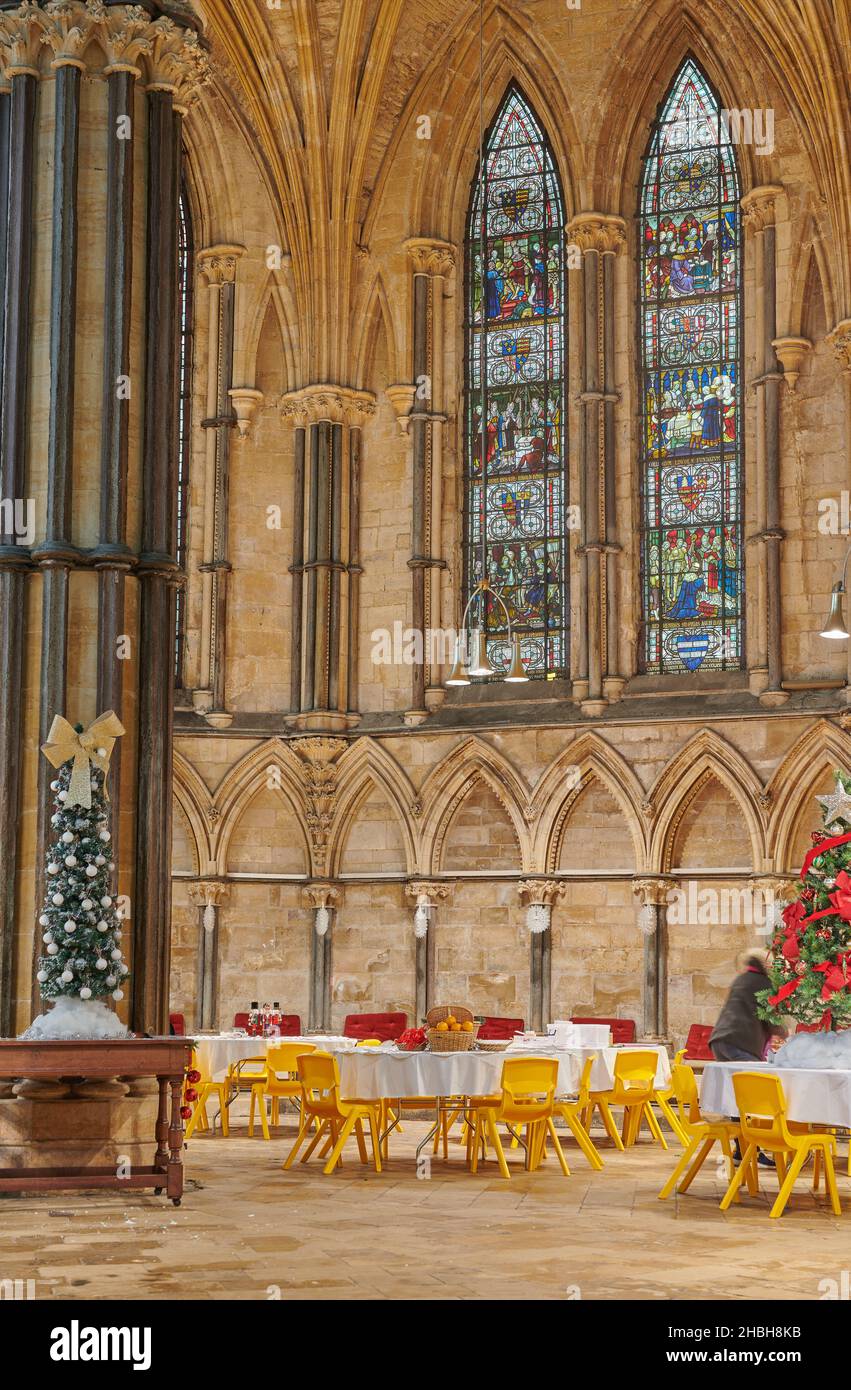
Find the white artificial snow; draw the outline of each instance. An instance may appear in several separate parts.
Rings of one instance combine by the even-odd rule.
[[[60,997],[48,1012],[37,1017],[20,1037],[29,1040],[62,1039],[115,1039],[129,1036],[128,1029],[103,1001]]]
[[[771,1058],[775,1066],[808,1069],[851,1069],[851,1029],[839,1032],[798,1033],[791,1038]]]

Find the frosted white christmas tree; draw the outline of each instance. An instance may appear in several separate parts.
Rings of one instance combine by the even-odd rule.
[[[112,886],[115,864],[112,856],[106,780],[114,739],[125,731],[111,711],[99,718],[86,730],[57,717],[42,751],[59,771],[50,785],[56,808],[51,818],[52,844],[47,852],[45,901],[38,920],[44,948],[37,974],[42,1000],[55,1003],[51,1012],[36,1019],[24,1037],[124,1037],[128,1031],[104,1001],[121,1001],[128,971],[121,945],[123,924]]]

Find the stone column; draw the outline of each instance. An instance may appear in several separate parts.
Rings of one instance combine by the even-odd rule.
[[[440,572],[447,564],[441,556],[442,466],[444,428],[446,421],[444,395],[444,299],[451,291],[451,277],[457,259],[453,245],[430,238],[412,238],[404,243],[413,267],[412,374],[415,394],[409,418],[412,464],[412,520],[411,557],[408,564],[412,574],[412,628],[423,634],[424,659],[412,667],[412,706],[405,719],[410,724],[421,723],[429,711],[439,707],[445,697],[439,661],[432,662],[426,638],[427,630],[441,628]]]
[[[642,995],[643,1037],[655,1040],[665,1040],[667,1033],[667,981],[668,977],[667,958],[668,948],[667,905],[668,895],[676,886],[675,880],[661,876],[633,878],[633,890],[640,901],[639,928],[644,938],[644,973]]]
[[[435,916],[438,903],[448,901],[454,885],[440,881],[416,879],[408,882],[405,887],[406,895],[417,909],[424,908],[428,914],[424,932],[415,926],[416,940],[415,985],[415,1024],[421,1023],[427,1012],[434,1005],[434,991],[436,976]]]
[[[751,566],[751,577],[756,579],[758,616],[756,633],[750,639],[755,661],[750,667],[750,687],[764,706],[772,708],[786,703],[789,694],[782,689],[782,630],[780,550],[784,533],[780,526],[779,446],[780,386],[783,376],[774,345],[777,336],[777,281],[775,203],[784,190],[780,185],[764,185],[753,189],[740,200],[744,221],[754,240],[756,296],[757,374],[749,384],[757,394],[756,465],[757,529],[747,541],[758,549],[755,564]]]
[[[220,942],[220,907],[229,897],[230,885],[222,880],[208,880],[189,884],[190,899],[198,906],[199,926],[199,941],[196,990],[197,1006],[195,1027],[202,1030],[210,1030],[218,1027],[218,973]]]
[[[304,887],[302,891],[306,904],[312,908],[314,913],[313,931],[311,937],[309,1017],[308,1025],[311,1030],[329,1031],[331,1026],[332,986],[332,950],[333,924],[341,901],[342,889],[340,885],[327,882],[312,882]]]
[[[845,487],[851,491],[851,318],[840,321],[826,338],[832,347],[840,370],[843,398],[843,431],[845,458]],[[849,643],[846,685],[842,693],[845,704],[851,704],[851,643]],[[848,618],[848,612],[846,607],[846,623]]]
[[[527,918],[534,910],[544,930],[530,930],[530,987],[529,1026],[537,1032],[543,1032],[550,1019],[551,995],[551,915],[553,905],[563,897],[566,890],[566,884],[558,880],[531,879],[518,882],[517,887],[521,900],[527,907]]]
[[[615,477],[614,409],[618,399],[614,386],[614,259],[626,246],[625,223],[619,216],[588,212],[573,217],[566,230],[567,241],[582,252],[582,322],[577,325],[582,363],[580,402],[582,411],[579,470],[582,544],[579,548],[581,593],[580,650],[574,693],[586,715],[600,715],[609,701],[619,699],[626,682],[619,668],[618,559],[621,549],[617,536]]]
[[[201,628],[197,682],[191,698],[195,708],[213,727],[227,727],[233,719],[225,710],[225,692],[228,582],[230,571],[228,537],[229,464],[231,435],[237,424],[229,394],[232,384],[236,277],[239,259],[245,254],[245,248],[237,245],[214,245],[196,255],[199,276],[207,289],[207,372],[205,417],[201,424],[205,432],[204,508],[201,577]]]
[[[282,412],[295,426],[295,481],[293,563],[292,711],[296,728],[344,731],[357,723],[356,661],[358,577],[361,572],[359,545],[359,476],[362,425],[375,413],[375,397],[370,393],[333,385],[316,385],[291,393],[282,399]]]

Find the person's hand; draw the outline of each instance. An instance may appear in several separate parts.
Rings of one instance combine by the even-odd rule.
[[[786,1040],[784,1036],[778,1035],[772,1035],[769,1041],[770,1049],[775,1052],[781,1048]]]

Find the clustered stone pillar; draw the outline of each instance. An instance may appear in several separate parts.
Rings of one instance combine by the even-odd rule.
[[[220,907],[229,897],[230,885],[222,880],[207,880],[189,884],[189,896],[198,908],[199,920],[199,941],[196,994],[196,1027],[201,1030],[212,1030],[218,1026],[218,970],[220,939]]]
[[[844,319],[827,335],[827,341],[831,344],[842,375],[843,400],[844,404],[844,444],[846,461],[845,476],[845,487],[851,491],[851,319]],[[846,704],[851,704],[851,643],[849,643],[846,685],[843,695]]]
[[[332,385],[307,387],[283,397],[282,410],[295,426],[295,450],[293,520],[293,613],[291,663],[291,701],[296,727],[343,731],[357,723],[357,666],[359,561],[359,476],[362,426],[375,412],[375,397],[370,393]]]
[[[313,909],[313,929],[311,934],[309,1016],[308,1025],[311,1030],[329,1031],[331,1027],[333,924],[341,902],[342,890],[339,885],[329,882],[312,882],[301,889],[307,905]]]
[[[574,216],[566,230],[569,245],[578,248],[582,256],[581,312],[573,322],[579,338],[581,371],[579,453],[581,544],[577,552],[580,562],[580,622],[573,690],[585,714],[601,715],[608,702],[619,699],[627,682],[620,672],[618,600],[618,561],[622,548],[617,539],[614,423],[617,397],[614,387],[615,258],[626,246],[625,225],[621,217],[589,212]]]
[[[633,879],[633,890],[640,900],[638,923],[644,938],[644,971],[642,993],[643,1037],[664,1040],[667,1034],[668,992],[668,938],[667,907],[668,895],[675,886],[675,880],[661,876]]]
[[[434,990],[436,975],[436,947],[435,916],[437,904],[449,900],[453,885],[441,881],[416,879],[406,883],[406,893],[416,909],[423,908],[428,912],[425,932],[416,931],[415,982],[415,1025],[420,1023],[434,1003]]]
[[[553,905],[562,898],[566,890],[566,884],[557,880],[530,879],[519,882],[517,886],[521,900],[527,907],[527,911],[538,908],[543,929],[530,930],[530,989],[529,1026],[537,1032],[543,1032],[550,1019],[551,1003],[551,967],[552,955],[551,918]]]
[[[407,723],[419,723],[442,702],[445,694],[441,680],[440,654],[432,651],[426,635],[441,628],[440,572],[447,564],[440,556],[441,545],[443,432],[446,421],[444,398],[444,299],[450,291],[449,280],[455,265],[455,250],[451,244],[428,238],[411,238],[405,243],[413,268],[413,402],[408,419],[412,461],[412,519],[411,556],[408,562],[412,575],[412,628],[423,636],[422,660],[415,661],[412,670],[412,706],[406,717]]]
[[[214,727],[226,727],[232,720],[225,707],[225,688],[228,584],[231,567],[229,561],[229,471],[231,438],[236,422],[230,397],[232,382],[236,283],[237,265],[246,248],[235,245],[217,245],[200,251],[196,258],[200,277],[207,283],[207,375],[205,417],[202,423],[206,439],[205,449],[200,638],[196,686],[191,695],[194,708]]]
[[[106,707],[115,709],[130,734],[110,776],[121,893],[130,900],[133,941],[131,1024],[138,1032],[166,1027],[170,907],[171,740],[176,520],[175,382],[177,342],[177,205],[184,113],[208,72],[198,19],[184,6],[176,22],[159,4],[121,5],[109,0],[54,0],[17,6],[0,1],[0,245],[6,289],[1,331],[3,377],[0,458],[3,528],[0,545],[0,829],[4,850],[4,879],[0,902],[0,1034],[29,1021],[43,852],[49,820],[49,773],[37,751],[56,712],[87,722]],[[51,226],[50,236],[36,235],[37,224]]]
[[[780,523],[780,386],[783,376],[774,346],[777,339],[777,268],[775,204],[784,191],[781,185],[763,185],[752,190],[741,199],[744,224],[753,235],[755,254],[757,345],[757,374],[750,384],[756,393],[756,466],[757,528],[750,541],[758,547],[755,569],[758,615],[754,640],[756,661],[750,668],[750,688],[766,707],[777,707],[788,701],[788,693],[782,690],[782,623],[780,557],[783,534]]]

